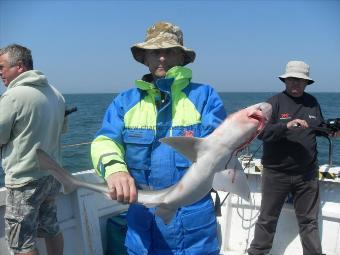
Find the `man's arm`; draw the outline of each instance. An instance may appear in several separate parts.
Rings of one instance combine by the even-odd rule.
[[[14,99],[13,99],[7,95],[3,95],[0,99],[0,144],[1,146],[8,143],[12,130],[13,124],[14,126],[17,110],[16,103]]]
[[[264,142],[274,142],[279,140],[285,137],[286,133],[286,131],[290,128],[291,128],[294,123],[294,122],[288,124],[278,122],[278,104],[279,104],[278,100],[278,96],[275,96],[271,98],[266,101],[271,104],[272,108],[272,114],[270,119],[263,131],[259,134],[258,139],[262,140]]]
[[[122,113],[119,110],[119,102],[114,101],[110,106],[105,114],[101,129],[97,133],[96,137],[91,145],[91,156],[96,172],[106,180],[110,192],[109,194],[111,198],[120,202],[129,203],[134,203],[137,199],[137,194],[134,180],[129,173],[124,159],[125,152],[122,140],[122,133],[124,125]]]
[[[222,101],[216,91],[212,88],[207,99],[207,103],[202,113],[201,119],[202,117],[202,125],[204,128],[202,135],[204,137],[208,135],[222,123],[227,116],[227,114]]]

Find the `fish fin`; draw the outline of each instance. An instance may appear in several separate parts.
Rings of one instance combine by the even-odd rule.
[[[174,186],[170,186],[170,187],[160,190],[153,190],[149,188],[151,187],[146,187],[149,189],[144,189],[142,190],[138,189],[138,203],[142,204],[146,207],[149,208],[154,208],[164,204],[164,199],[168,192],[173,189]],[[141,185],[138,187],[142,187],[145,185]]]
[[[47,170],[62,184],[62,191],[65,195],[66,194],[73,192],[77,187],[75,179],[71,174],[64,169],[51,157],[44,151],[40,149],[37,149],[36,151],[39,164],[40,168],[42,171]]]
[[[161,218],[166,225],[170,223],[174,216],[177,210],[176,208],[175,210],[172,208],[168,208],[164,206],[160,205],[160,206],[156,208],[155,214]]]
[[[160,139],[159,141],[168,145],[172,147],[182,154],[188,159],[192,162],[195,162],[197,158],[197,154],[199,146],[203,139],[201,138],[189,137],[180,136],[176,137],[168,137]]]
[[[216,190],[233,193],[248,201],[249,203],[250,199],[250,190],[246,175],[245,174],[240,163],[237,161],[234,169],[226,169],[215,173],[213,183],[213,188]]]

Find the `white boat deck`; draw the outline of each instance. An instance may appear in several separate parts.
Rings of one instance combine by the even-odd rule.
[[[255,167],[247,169],[252,201],[252,205],[235,195],[230,195],[227,200],[227,204],[222,207],[222,217],[219,218],[219,223],[222,231],[221,244],[221,250],[222,254],[235,255],[245,254],[253,238],[255,225],[259,212],[261,201],[261,177],[260,172],[256,172]],[[330,255],[340,255],[340,179],[322,179],[320,183],[321,209],[319,218],[320,236],[322,241],[323,253]],[[275,255],[300,255],[303,253],[298,231],[298,227],[297,222],[292,204],[286,203],[281,213],[272,249],[270,254]],[[340,173],[340,167],[334,167],[330,169],[325,165],[319,169],[323,172]],[[220,195],[223,200],[223,194]]]
[[[69,195],[60,194],[57,199],[58,207],[58,218],[64,235],[65,243],[64,255],[104,255],[107,242],[105,228],[107,219],[113,215],[117,215],[127,210],[127,206],[108,200],[101,194],[84,189],[80,189]],[[236,255],[245,254],[253,237],[254,226],[258,216],[258,211],[261,200],[260,184],[261,178],[259,161],[255,161],[245,170],[248,177],[253,203],[249,204],[235,195],[229,195],[222,207],[222,216],[218,218],[220,232],[221,254]],[[323,252],[329,255],[340,255],[340,179],[325,179],[320,182],[321,198],[320,227],[320,235],[322,239]],[[291,204],[285,204],[281,214],[271,254],[276,255],[301,255],[302,251],[295,214]],[[4,228],[5,198],[5,188],[0,188],[0,255],[9,255],[5,238]],[[99,181],[99,178],[94,175],[92,170],[76,173],[77,177],[93,182]],[[326,166],[322,166],[320,171],[328,171],[332,173],[340,173],[340,167],[334,167],[330,169]],[[46,251],[43,242],[39,240],[40,255],[45,255]],[[227,194],[220,192],[221,201]]]

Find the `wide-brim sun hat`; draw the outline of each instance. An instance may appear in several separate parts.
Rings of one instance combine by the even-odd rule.
[[[286,66],[286,69],[284,74],[278,77],[281,81],[285,82],[285,79],[291,77],[296,78],[303,79],[308,81],[308,85],[314,83],[314,80],[310,78],[309,71],[310,68],[309,65],[302,61],[292,60],[294,61],[289,61]]]
[[[166,22],[158,22],[152,26],[147,29],[146,37],[144,42],[136,44],[131,47],[131,51],[135,60],[143,64],[144,64],[145,54],[146,50],[166,49],[171,48],[179,48],[182,50],[184,57],[184,65],[194,62],[196,54],[195,54],[194,50],[187,48],[183,46],[183,34],[180,28],[172,23]]]

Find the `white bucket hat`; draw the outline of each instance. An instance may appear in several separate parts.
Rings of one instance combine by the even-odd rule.
[[[314,83],[314,79],[313,81],[309,76],[309,71],[310,67],[305,62],[301,61],[289,61],[286,66],[286,69],[284,74],[278,77],[280,80],[284,82],[284,79],[291,77],[295,78],[304,79],[308,81],[308,85]]]
[[[143,64],[144,64],[145,50],[165,49],[170,48],[181,48],[183,52],[184,56],[184,65],[185,65],[194,61],[196,55],[194,51],[183,46],[183,34],[180,28],[177,26],[168,22],[159,22],[151,26],[147,30],[146,38],[144,42],[133,45],[131,48],[132,53],[135,60]]]

